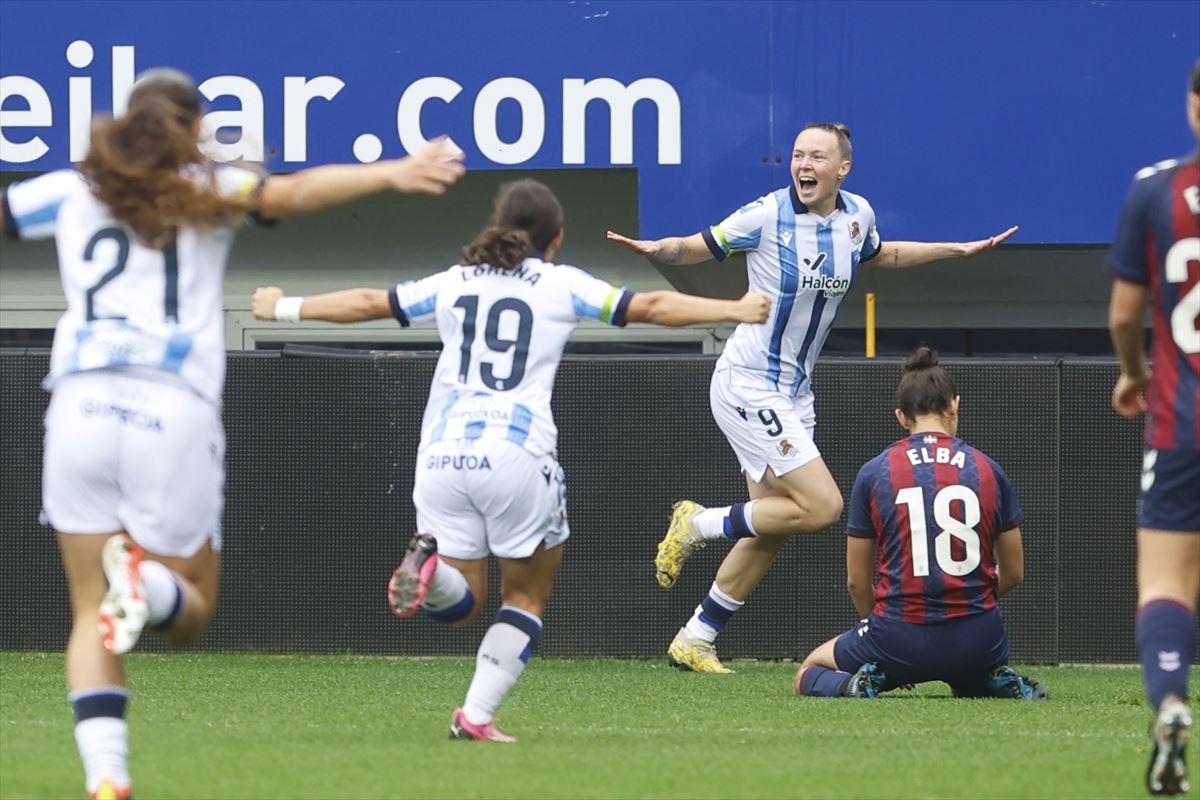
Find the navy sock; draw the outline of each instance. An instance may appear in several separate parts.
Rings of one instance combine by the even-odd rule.
[[[123,719],[128,701],[128,691],[123,687],[107,687],[71,693],[69,699],[75,714],[76,722],[82,722],[86,720],[101,717],[107,717]]]
[[[729,514],[723,521],[724,535],[731,539],[749,538],[756,536],[749,519],[751,503],[738,503],[731,506]]]
[[[1174,695],[1186,700],[1188,687],[1188,670],[1196,650],[1196,622],[1192,613],[1181,603],[1164,599],[1149,602],[1139,610],[1136,622],[1136,636],[1147,694],[1151,705],[1157,709],[1167,695]]]
[[[802,696],[821,697],[841,697],[853,676],[849,673],[820,666],[812,666],[806,669],[802,679],[801,692]]]
[[[85,784],[88,791],[95,792],[102,780],[113,781],[117,787],[129,785],[128,764],[128,727],[124,719],[128,698],[127,690],[120,686],[107,686],[73,692],[68,696],[77,720],[74,729],[75,739],[85,775]]]
[[[463,619],[469,615],[474,603],[473,593],[468,588],[463,598],[457,603],[447,608],[438,610],[423,609],[427,616],[439,622],[446,623],[452,623]]]

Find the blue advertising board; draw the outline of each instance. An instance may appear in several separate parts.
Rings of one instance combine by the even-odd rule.
[[[465,151],[471,169],[637,168],[641,236],[692,233],[746,202],[785,183],[794,132],[810,121],[842,121],[852,128],[856,168],[845,186],[873,201],[884,238],[975,239],[1020,223],[1019,242],[1088,243],[1109,240],[1125,188],[1136,168],[1195,147],[1182,112],[1187,73],[1200,51],[1200,2],[726,2],[278,2],[6,2],[0,5],[0,170],[41,172],[83,157],[91,114],[122,109],[135,73],[152,66],[173,65],[194,74],[208,100],[213,157],[261,161],[271,170],[400,156],[427,137],[445,132]]]

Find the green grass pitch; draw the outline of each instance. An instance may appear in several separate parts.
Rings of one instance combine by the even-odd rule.
[[[1142,774],[1147,756],[1148,712],[1136,668],[1030,668],[1052,693],[1048,703],[954,700],[940,683],[870,701],[796,699],[790,692],[795,664],[734,662],[737,675],[680,674],[659,661],[535,659],[501,711],[502,728],[522,740],[515,746],[447,741],[447,722],[469,683],[473,660],[189,653],[131,657],[131,765],[137,798],[787,798],[1143,798]],[[80,798],[82,783],[64,691],[61,655],[0,653],[0,798]],[[1200,670],[1192,669],[1192,686],[1200,684]]]

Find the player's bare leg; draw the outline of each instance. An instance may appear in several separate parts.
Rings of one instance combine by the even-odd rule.
[[[751,502],[744,506],[750,518],[747,522],[752,535],[738,538],[719,568],[713,585],[686,625],[680,630],[668,648],[669,664],[688,671],[723,673],[731,672],[717,658],[714,642],[717,636],[731,617],[743,604],[762,579],[791,534],[814,532],[832,524],[841,514],[842,498],[823,460],[819,458],[780,477],[769,468],[761,481],[746,480]]]
[[[127,768],[128,730],[124,718],[127,696],[122,655],[133,647],[147,622],[174,645],[189,644],[199,638],[207,627],[215,607],[219,574],[219,558],[207,542],[196,555],[189,558],[166,557],[142,551],[123,531],[106,535],[59,533],[58,540],[70,591],[73,622],[66,655],[67,689],[76,713],[76,739],[85,771],[86,788],[91,796],[128,797],[130,781]]]
[[[707,509],[687,499],[676,504],[667,534],[659,544],[655,562],[657,580],[662,588],[672,588],[685,561],[708,541],[724,538],[735,540],[734,552],[735,572],[745,573],[750,584],[743,594],[748,595],[757,584],[787,537],[799,533],[816,532],[835,522],[840,515],[842,507],[841,495],[823,460],[818,458],[779,477],[769,467],[760,482],[746,480],[751,501],[723,509]],[[759,564],[741,569],[742,559]],[[735,599],[744,600],[744,596],[734,592]],[[724,577],[726,581],[733,579],[730,573]]]
[[[160,555],[149,551],[145,551],[143,573],[151,563],[160,564],[168,569],[182,596],[179,611],[165,624],[161,623],[151,619],[151,629],[158,633],[169,643],[175,646],[185,646],[195,643],[207,629],[215,612],[219,590],[220,556],[212,547],[210,542],[205,542],[196,554],[186,558]]]
[[[530,556],[522,559],[500,558],[502,606],[480,645],[475,673],[463,706],[453,712],[450,728],[452,738],[512,743],[517,739],[500,732],[495,725],[495,711],[521,675],[540,637],[545,607],[562,559],[563,545],[548,549],[541,546]]]
[[[60,534],[58,538],[69,590],[72,613],[72,626],[66,650],[66,675],[68,695],[76,714],[75,736],[85,774],[85,788],[91,797],[105,791],[116,796],[128,796],[130,783],[128,771],[128,733],[124,717],[127,695],[123,658],[104,648],[100,624],[100,607],[108,587],[101,565],[101,553],[109,536]]]
[[[1151,794],[1163,795],[1185,794],[1190,788],[1185,757],[1194,717],[1186,705],[1188,668],[1195,650],[1195,614],[1197,597],[1200,593],[1200,532],[1184,532],[1138,529],[1138,570],[1139,604],[1137,636],[1148,697],[1157,714],[1150,728],[1153,747],[1145,781]]]
[[[487,602],[488,559],[460,559],[439,554],[438,558],[443,566],[447,565],[455,569],[466,578],[470,600],[469,610],[464,615],[451,620],[440,620],[453,627],[459,627],[467,624],[477,618]],[[426,613],[436,617],[436,613],[426,608]]]
[[[776,476],[769,467],[760,482],[747,481],[750,497],[758,501],[752,506],[753,524],[758,536],[738,540],[722,562],[716,577],[716,584],[723,592],[743,603],[758,585],[791,535],[817,532],[833,524],[840,517],[843,506],[842,496],[822,459],[817,459],[782,476]]]
[[[402,619],[412,616],[423,609],[428,617],[452,627],[465,625],[476,618],[486,603],[487,593],[487,559],[456,559],[439,552],[435,535],[417,532],[412,536],[401,564],[395,569],[388,585],[388,602],[393,614]]]

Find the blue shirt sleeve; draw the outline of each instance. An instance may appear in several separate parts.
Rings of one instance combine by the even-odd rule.
[[[1023,512],[1013,485],[999,465],[989,459],[992,468],[995,475],[997,491],[997,533],[1003,532],[1019,526],[1023,521]]]
[[[1154,181],[1149,177],[1136,179],[1127,195],[1115,238],[1107,256],[1106,266],[1117,278],[1143,285],[1149,284],[1151,266],[1146,262],[1146,244],[1148,228],[1148,207],[1152,194],[1150,190]]]
[[[857,476],[852,490],[846,534],[857,538],[876,538],[877,534],[875,530],[870,510],[870,496],[873,489],[873,483],[869,474],[872,461],[862,467]]]
[[[435,315],[438,292],[442,281],[447,273],[443,272],[415,281],[408,281],[393,286],[389,291],[388,297],[392,315],[402,327],[408,327],[411,323],[423,321]]]
[[[74,169],[65,169],[48,173],[23,181],[13,183],[3,190],[0,200],[4,221],[4,234],[6,238],[29,240],[52,238],[55,234],[60,209],[70,193],[79,187],[81,179]]]
[[[567,277],[574,314],[579,319],[589,319],[620,327],[626,326],[627,318],[627,310],[634,293],[623,287],[614,287],[606,282],[595,277],[583,270],[569,265],[559,265],[558,269]]]
[[[760,246],[763,227],[767,219],[767,209],[765,198],[759,198],[736,211],[720,223],[702,232],[703,238],[715,260],[722,261],[733,253],[754,250]]]

